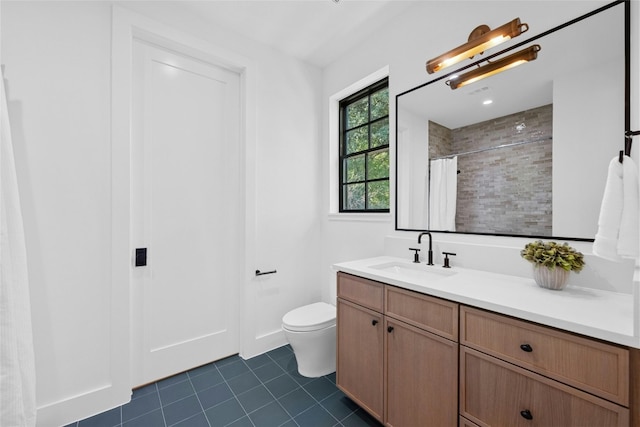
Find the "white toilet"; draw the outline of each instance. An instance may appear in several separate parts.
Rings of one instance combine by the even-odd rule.
[[[282,326],[288,341],[293,349],[297,362],[299,374],[306,377],[318,377],[330,374],[336,370],[336,307],[327,303],[319,302],[297,308],[285,314],[282,319]]]

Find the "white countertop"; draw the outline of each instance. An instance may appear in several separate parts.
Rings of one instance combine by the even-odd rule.
[[[640,339],[634,336],[634,314],[633,295],[572,286],[567,287],[560,292],[541,288],[531,279],[476,270],[453,267],[445,272],[455,274],[448,276],[438,276],[443,270],[442,266],[428,266],[423,263],[419,265],[404,259],[387,256],[377,257],[333,264],[333,268],[336,270],[441,298],[550,326],[623,345],[640,348]],[[392,263],[414,269],[420,268],[427,272],[433,272],[435,279],[418,277],[420,273],[413,276],[374,267],[388,263]]]

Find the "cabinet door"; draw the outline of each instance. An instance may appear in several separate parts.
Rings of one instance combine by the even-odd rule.
[[[379,313],[338,298],[337,307],[337,385],[341,390],[372,415],[382,421],[383,417],[383,349],[384,338],[383,331],[383,316]]]
[[[565,385],[480,352],[461,346],[461,364],[460,413],[481,426],[540,427],[603,427],[612,426],[620,427],[629,425],[629,410],[613,403]]]
[[[386,372],[386,420],[388,426],[401,427],[430,426],[456,426],[458,418],[458,401],[457,397],[458,375],[458,344],[454,342],[404,323],[387,318],[385,328],[387,352],[385,360]]]

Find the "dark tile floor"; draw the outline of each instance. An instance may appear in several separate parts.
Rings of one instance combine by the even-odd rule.
[[[220,426],[249,427],[325,427],[380,426],[380,424],[338,390],[335,384],[335,374],[317,378],[302,377],[297,371],[296,361],[290,346],[285,346],[247,360],[234,356],[188,371],[135,390],[130,403],[67,426],[80,427],[216,427]]]

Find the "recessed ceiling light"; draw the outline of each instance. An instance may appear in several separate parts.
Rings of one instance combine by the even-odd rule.
[[[488,105],[493,103],[493,100],[489,99],[483,101],[483,105]]]

